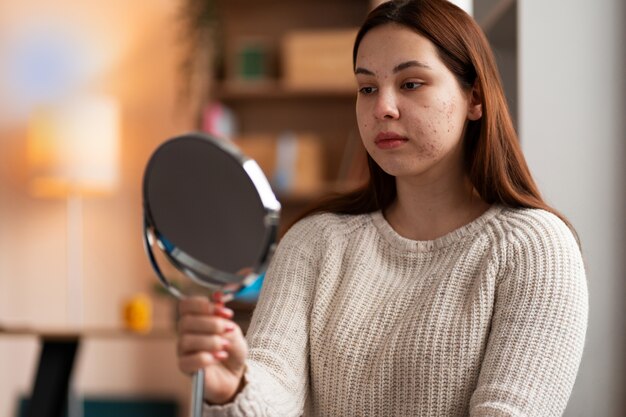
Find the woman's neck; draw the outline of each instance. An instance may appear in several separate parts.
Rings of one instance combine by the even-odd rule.
[[[440,179],[435,182],[428,183],[396,179],[397,198],[386,211],[385,215],[390,225],[402,236],[414,240],[432,240],[445,235],[469,223],[484,213],[490,207],[480,197],[467,177],[463,176],[460,180]]]

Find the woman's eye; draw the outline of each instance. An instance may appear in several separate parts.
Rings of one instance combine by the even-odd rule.
[[[405,82],[402,86],[403,89],[410,90],[415,90],[419,88],[422,84],[423,83],[415,82]]]
[[[362,87],[359,89],[359,93],[367,95],[372,93],[375,92],[375,87],[367,86],[366,87]]]

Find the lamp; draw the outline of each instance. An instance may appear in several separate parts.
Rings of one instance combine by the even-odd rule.
[[[83,196],[98,195],[110,192],[116,187],[117,179],[119,112],[115,101],[109,97],[95,96],[85,96],[61,103],[39,108],[33,113],[28,134],[28,157],[31,175],[30,188],[33,195],[40,197],[65,198],[67,202],[67,266],[68,324],[79,326],[83,324],[82,263],[82,200]]]

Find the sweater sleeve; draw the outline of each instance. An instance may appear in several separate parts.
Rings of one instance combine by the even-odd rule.
[[[470,416],[475,417],[538,417],[559,416],[563,414],[573,387],[583,350],[588,314],[588,297],[585,273],[580,250],[569,229],[555,215],[537,210],[536,214],[515,225],[510,233],[506,249],[500,253],[504,258],[503,273],[496,284],[495,301],[491,328],[478,383],[470,402]]]
[[[233,402],[223,406],[205,406],[204,415],[236,417],[241,416],[278,416],[283,417],[298,416],[302,414],[308,390],[309,361],[308,318],[312,302],[315,279],[317,274],[316,240],[314,236],[319,232],[307,218],[293,227],[282,239],[268,269],[260,296],[246,337],[249,345],[249,353],[245,378],[246,385]]]

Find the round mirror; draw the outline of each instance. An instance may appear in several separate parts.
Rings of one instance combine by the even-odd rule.
[[[157,275],[171,291],[173,285],[165,278],[154,256],[153,250],[155,242],[171,264],[196,283],[215,290],[230,292],[248,284],[264,270],[274,247],[279,219],[280,205],[272,192],[267,180],[256,162],[244,156],[230,143],[202,134],[195,133],[176,137],[162,144],[151,157],[145,171],[143,186],[144,215],[146,246]]]
[[[164,275],[154,252],[154,246],[184,276],[190,278],[195,284],[231,295],[255,280],[266,267],[275,247],[280,208],[267,180],[257,163],[241,154],[236,148],[228,143],[203,134],[188,134],[171,139],[160,146],[150,158],[145,172],[143,186],[144,218],[144,241],[146,250],[156,275],[169,292],[179,298],[188,294]],[[199,369],[193,377],[190,416],[201,417],[204,373]]]

